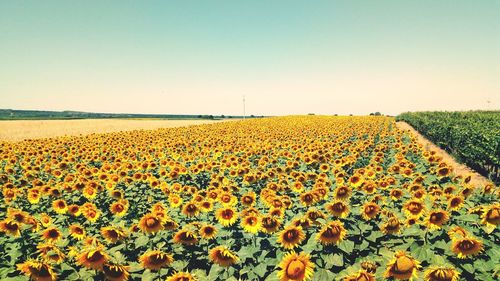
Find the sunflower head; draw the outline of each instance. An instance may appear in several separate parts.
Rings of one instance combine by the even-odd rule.
[[[161,218],[155,215],[150,213],[143,216],[140,220],[138,224],[138,226],[143,232],[148,233],[155,233],[163,229]]]
[[[216,236],[217,232],[217,228],[215,226],[211,225],[205,225],[200,228],[199,233],[202,239],[212,239]]]
[[[377,203],[373,202],[368,202],[364,204],[361,209],[361,213],[362,217],[366,220],[370,220],[374,218],[378,215],[380,211],[380,207]]]
[[[482,223],[487,225],[498,226],[500,223],[500,202],[495,204],[487,207],[483,209],[482,218]]]
[[[341,221],[332,221],[324,226],[317,235],[316,239],[320,241],[320,243],[324,245],[337,244],[341,242],[344,238],[346,234],[346,231]]]
[[[57,281],[57,276],[50,264],[36,260],[30,259],[23,263],[17,265],[17,269],[28,277],[33,280],[48,281]]]
[[[166,281],[196,281],[199,279],[197,279],[191,274],[187,272],[177,272],[172,275],[168,277],[167,277]]]
[[[102,269],[105,277],[107,280],[114,281],[121,281],[128,280],[130,274],[128,273],[129,267],[127,266],[112,264],[105,264]]]
[[[426,222],[427,227],[431,229],[431,230],[440,228],[449,220],[449,216],[447,211],[441,210],[434,210],[429,213],[427,217]]]
[[[224,226],[228,226],[233,225],[236,221],[238,217],[238,215],[235,210],[235,209],[229,207],[225,207],[225,208],[218,209],[216,212],[216,218],[220,224]]]
[[[302,281],[308,280],[312,278],[314,271],[314,264],[311,262],[309,254],[303,252],[299,254],[292,251],[286,254],[281,261],[279,265],[280,269],[277,274],[281,281],[295,281],[299,280]]]
[[[173,240],[174,243],[177,243],[185,245],[193,245],[198,243],[198,239],[196,234],[193,232],[189,230],[184,229],[179,231],[174,235]]]
[[[302,227],[298,226],[291,225],[283,230],[279,233],[277,241],[283,248],[288,249],[292,249],[296,247],[301,243],[303,242],[306,237],[304,231],[303,233]]]
[[[173,256],[158,250],[152,250],[154,251],[149,251],[140,256],[139,261],[141,264],[143,268],[152,270],[156,271],[171,264],[174,261]]]
[[[46,241],[51,242],[55,242],[61,239],[63,235],[59,229],[55,227],[50,227],[48,228],[42,232],[42,238]]]
[[[16,237],[21,235],[21,226],[17,221],[10,219],[5,219],[1,221],[0,222],[0,231],[5,233]]]
[[[483,243],[475,238],[471,237],[464,237],[460,238],[456,238],[452,240],[452,244],[451,249],[456,255],[457,253],[458,258],[464,259],[473,256],[477,255],[481,252],[483,251]]]
[[[106,264],[109,259],[109,256],[105,253],[101,247],[95,247],[97,248],[92,247],[83,251],[83,252],[78,255],[77,260],[76,262],[81,266],[85,267],[89,269],[99,270],[103,270],[102,269],[105,263]]]
[[[420,267],[420,263],[416,260],[402,251],[397,251],[395,254],[393,259],[387,264],[387,268],[385,273],[385,277],[388,278],[392,277],[399,280],[406,280],[417,276],[417,272]]]
[[[238,262],[239,260],[238,256],[230,250],[227,248],[223,246],[218,246],[210,250],[209,255],[210,260],[215,263],[221,266],[227,267],[232,265]]]
[[[427,281],[458,281],[459,279],[460,274],[456,269],[452,267],[440,266],[430,266],[424,273],[424,280]]]
[[[281,222],[276,218],[272,216],[268,215],[269,216],[264,216],[262,219],[262,230],[263,232],[271,234],[277,231],[281,225]]]
[[[365,270],[360,270],[360,271],[356,273],[351,275],[344,278],[343,281],[375,281],[376,279],[373,273],[369,272]]]
[[[335,217],[344,218],[348,216],[350,211],[349,208],[349,207],[345,202],[336,200],[332,203],[327,204],[326,207],[327,211]]]

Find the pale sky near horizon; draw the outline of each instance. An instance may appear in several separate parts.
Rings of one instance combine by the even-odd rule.
[[[457,1],[409,1],[399,0],[385,1],[319,1],[273,0],[233,1],[184,0],[174,1],[14,1],[0,0],[0,108],[52,110],[72,110],[98,112],[241,115],[243,111],[242,96],[246,96],[247,114],[264,115],[315,114],[366,114],[377,111],[394,115],[404,111],[441,110],[500,109],[500,0]]]

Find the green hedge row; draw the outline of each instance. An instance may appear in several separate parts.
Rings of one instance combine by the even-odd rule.
[[[450,153],[458,160],[493,180],[497,185],[500,181],[499,169],[500,165],[500,111],[468,111],[466,112],[409,112],[401,114],[395,118],[398,121],[404,121],[410,124],[418,131],[436,144]]]

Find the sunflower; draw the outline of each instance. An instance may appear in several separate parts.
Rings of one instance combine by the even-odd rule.
[[[360,263],[362,269],[370,273],[375,273],[378,266],[377,263],[369,261],[364,261]]]
[[[211,202],[207,200],[203,201],[202,201],[199,206],[201,211],[207,213],[205,212],[209,212],[212,211],[213,207],[213,206],[212,202]]]
[[[5,233],[16,237],[21,235],[20,229],[21,231],[21,225],[17,222],[15,220],[9,219],[5,219],[1,221],[0,222],[0,231]]]
[[[448,235],[452,240],[456,238],[460,238],[468,236],[468,234],[466,230],[459,226],[454,226],[450,228],[447,233],[448,233]]]
[[[477,255],[478,254],[483,250],[483,243],[479,240],[476,239],[472,237],[464,237],[460,238],[456,238],[452,240],[452,244],[451,249],[456,255],[457,253],[458,258],[462,259]]]
[[[440,229],[449,219],[449,217],[448,212],[447,212],[443,210],[434,210],[436,211],[431,211],[428,215],[425,221],[426,224],[428,228],[432,230],[436,229]]]
[[[89,269],[100,270],[102,270],[103,266],[106,264],[109,259],[109,257],[107,253],[105,253],[101,247],[96,247],[98,248],[90,248],[86,250],[85,250],[77,256],[77,258],[76,263],[81,266],[83,266]]]
[[[129,279],[129,275],[130,275],[128,271],[130,267],[126,266],[113,264],[105,264],[102,269],[105,277],[107,280],[114,281],[124,281]]]
[[[336,188],[334,192],[334,196],[336,200],[346,200],[351,196],[352,192],[351,188],[350,188],[347,186],[341,186],[337,188]]]
[[[458,210],[463,206],[464,202],[464,198],[461,196],[456,195],[451,197],[448,200],[448,209],[453,210]]]
[[[395,188],[390,191],[390,196],[393,201],[396,201],[400,199],[403,195],[403,191],[401,189]]]
[[[482,219],[480,223],[493,226],[498,226],[500,223],[500,203],[496,203],[496,204],[489,206],[485,207],[481,216]]]
[[[29,214],[28,213],[21,210],[16,209],[12,208],[9,207],[7,210],[7,218],[9,218],[21,224],[26,223],[28,218],[29,218]]]
[[[344,278],[343,281],[375,281],[376,279],[373,273],[364,270],[360,270],[360,271],[356,273],[351,275]]]
[[[452,168],[447,166],[444,166],[437,169],[437,175],[440,177],[446,177],[450,175],[452,171]]]
[[[364,181],[362,175],[356,174],[349,178],[349,183],[352,187],[356,188],[362,185]]]
[[[82,240],[85,237],[86,233],[85,229],[81,226],[77,224],[74,224],[69,226],[70,236],[78,240]]]
[[[239,260],[238,256],[230,250],[224,246],[217,246],[209,251],[209,257],[211,261],[221,266],[225,267],[230,266],[238,262]]]
[[[157,271],[169,265],[174,261],[173,256],[158,250],[153,250],[147,252],[140,256],[139,261],[141,264],[143,268],[148,269],[155,271]]]
[[[129,207],[128,202],[127,200],[122,200],[124,199],[117,201],[112,203],[109,208],[111,213],[116,216],[119,217],[120,217],[124,216],[127,212]]]
[[[172,219],[168,217],[166,217],[163,221],[162,225],[165,230],[173,230],[177,229],[179,225]]]
[[[347,217],[349,213],[350,212],[349,207],[345,202],[336,200],[332,203],[327,204],[326,206],[326,210],[332,215],[336,217],[343,218]]]
[[[81,211],[79,206],[75,204],[71,204],[73,205],[68,205],[67,210],[68,213],[73,216],[77,217],[81,215]]]
[[[403,206],[404,212],[405,212],[407,216],[415,217],[417,218],[421,216],[424,212],[425,211],[425,207],[422,202],[414,199],[412,200],[408,200]]]
[[[168,277],[167,277],[166,281],[197,281],[197,279],[191,274],[187,272],[177,272],[172,275]]]
[[[401,223],[397,217],[392,216],[388,218],[388,219],[381,227],[382,232],[383,232],[386,234],[394,234],[399,233],[400,229]]]
[[[307,192],[305,192],[300,195],[300,199],[301,203],[305,206],[309,206],[313,204],[317,201],[317,199],[314,193],[309,191]]]
[[[62,234],[60,230],[58,228],[54,227],[50,227],[48,228],[42,232],[42,238],[47,241],[50,242],[56,242],[62,238]]]
[[[52,218],[48,215],[46,213],[42,213],[40,216],[40,221],[42,225],[42,226],[47,227],[52,223]]]
[[[380,209],[379,205],[373,202],[368,202],[363,205],[361,214],[363,218],[363,219],[368,220],[372,219],[376,217],[380,211]]]
[[[199,215],[200,209],[195,202],[188,202],[183,206],[182,211],[183,214],[188,217],[195,217]]]
[[[109,242],[112,243],[116,243],[116,242],[124,239],[127,235],[124,230],[115,227],[109,226],[107,227],[105,227],[101,228],[101,233],[104,238]]]
[[[320,241],[320,243],[324,245],[337,244],[341,242],[344,238],[346,235],[346,231],[344,227],[342,222],[338,221],[332,221],[324,226],[319,232],[316,237],[316,239]]]
[[[262,223],[261,219],[259,216],[255,215],[250,215],[245,217],[244,217],[241,222],[242,228],[243,226],[244,231],[251,233],[256,233],[261,229]]]
[[[67,206],[66,202],[62,199],[58,199],[58,200],[53,201],[52,206],[54,210],[57,214],[65,214],[67,211]]]
[[[299,254],[292,251],[286,254],[278,265],[281,269],[276,273],[281,281],[300,281],[307,280],[311,279],[314,273],[314,264],[311,262],[309,254],[303,252]]]
[[[283,248],[288,249],[292,249],[296,247],[303,242],[306,237],[303,231],[301,226],[297,226],[291,225],[286,228],[279,233],[278,236],[277,241]]]
[[[97,221],[100,216],[100,211],[96,208],[89,208],[91,209],[87,209],[81,213],[83,214],[83,215],[89,222],[94,223]]]
[[[52,266],[47,263],[31,259],[23,263],[17,265],[17,269],[28,277],[33,280],[40,281],[57,281],[57,276],[52,267]]]
[[[168,198],[169,203],[171,208],[176,208],[182,205],[183,200],[182,199],[178,194],[172,193],[171,193]]]
[[[424,280],[427,281],[458,281],[460,276],[460,274],[454,267],[438,266],[432,266],[425,270],[424,276]]]
[[[420,267],[420,263],[416,260],[407,254],[403,251],[396,251],[393,259],[387,264],[387,268],[385,273],[385,277],[388,278],[392,277],[399,280],[405,280],[410,279],[417,276],[417,271]]]
[[[60,263],[64,260],[65,256],[63,252],[57,247],[51,243],[43,243],[38,245],[37,244],[38,253],[39,253],[41,257],[47,261],[55,263]]]
[[[220,224],[224,226],[228,226],[233,225],[236,221],[238,217],[238,215],[235,210],[236,209],[225,207],[227,208],[221,208],[216,211],[216,218]]]
[[[162,222],[160,218],[152,214],[145,214],[140,220],[138,224],[138,227],[144,232],[149,234],[151,233],[155,233],[163,229]]]
[[[174,243],[179,243],[185,245],[193,245],[198,243],[198,239],[196,234],[194,232],[187,230],[180,230],[174,235],[173,240]]]
[[[277,231],[279,228],[281,224],[279,220],[272,216],[268,215],[269,216],[264,216],[262,219],[262,231],[266,233],[271,234]]]
[[[255,204],[256,194],[253,192],[248,192],[248,193],[242,196],[241,199],[241,204],[248,207],[253,206]]]
[[[217,230],[215,226],[211,225],[205,225],[200,228],[199,233],[201,237],[201,238],[209,240],[209,239],[213,239],[216,235],[217,234]]]

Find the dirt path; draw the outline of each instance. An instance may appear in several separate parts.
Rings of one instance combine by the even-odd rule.
[[[67,135],[72,136],[85,135],[93,133],[103,133],[136,130],[142,129],[147,130],[204,124],[208,124],[216,122],[223,122],[227,120],[174,120],[152,119],[79,119],[77,120],[12,120],[0,121],[0,141],[19,141],[25,139],[32,139],[54,137]],[[229,119],[233,121],[238,119]]]
[[[442,157],[442,159],[452,167],[454,175],[461,175],[464,177],[468,175],[472,175],[471,184],[476,187],[482,188],[487,184],[491,184],[492,182],[483,176],[479,174],[465,165],[459,163],[451,156],[444,150],[440,148],[430,141],[423,136],[410,125],[403,121],[399,121],[401,122],[396,122],[396,126],[401,130],[408,131],[416,137],[419,143],[421,143],[427,150],[431,150],[436,151],[436,154]]]

